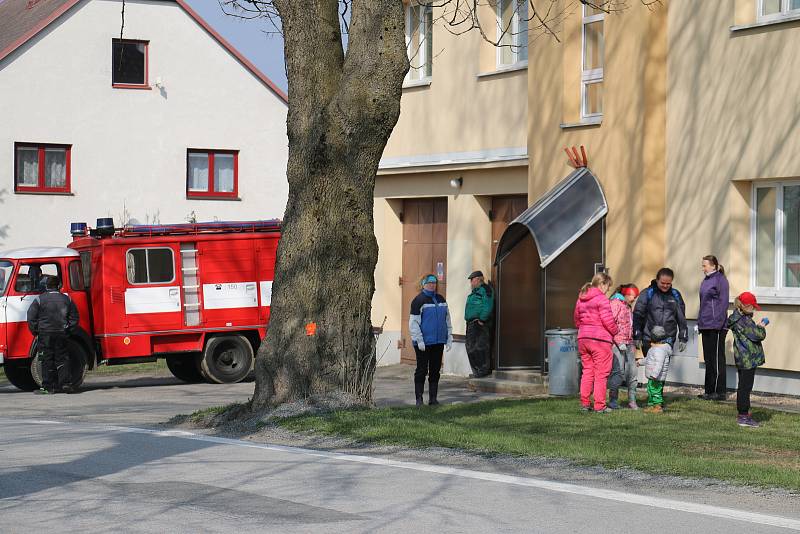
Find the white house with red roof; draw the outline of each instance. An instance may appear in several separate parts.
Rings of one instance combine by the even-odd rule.
[[[288,152],[286,132],[287,98],[283,92],[194,12],[183,0],[123,0],[0,0],[0,249],[37,245],[61,245],[69,241],[69,222],[92,222],[99,217],[113,217],[117,224],[282,218],[289,189],[285,177]]]

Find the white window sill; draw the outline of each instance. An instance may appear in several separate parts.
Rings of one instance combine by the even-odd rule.
[[[800,305],[800,296],[775,295],[774,293],[765,293],[753,292],[759,304],[788,305]],[[735,297],[732,296],[730,300],[732,305]]]
[[[403,89],[419,87],[425,87],[430,86],[432,82],[432,78],[426,78],[426,79],[409,82],[404,83],[402,87]]]
[[[794,14],[759,20],[753,23],[738,25],[730,26],[730,32],[734,32],[764,27],[786,23],[800,21],[800,13],[792,13]]]
[[[523,70],[527,70],[528,66],[528,61],[524,61],[511,65],[499,67],[496,70],[480,73],[475,76],[479,79],[487,77],[495,76],[504,74]]]
[[[603,117],[600,116],[583,119],[579,122],[575,123],[564,123],[560,124],[560,129],[567,129],[585,127],[594,126],[598,126],[602,124]]]

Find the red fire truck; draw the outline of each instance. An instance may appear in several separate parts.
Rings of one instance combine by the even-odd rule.
[[[48,277],[58,277],[60,290],[71,297],[80,312],[80,324],[68,341],[74,386],[82,384],[86,371],[96,366],[146,362],[165,357],[168,368],[177,378],[189,382],[204,380],[218,384],[242,381],[249,373],[269,319],[276,250],[280,234],[280,221],[224,222],[130,226],[115,230],[112,219],[98,219],[96,228],[91,229],[84,223],[72,223],[73,241],[65,248],[27,248],[0,252],[0,361],[10,382],[21,390],[33,390],[41,384],[41,365],[36,341],[27,328],[26,315],[31,303],[42,292]]]

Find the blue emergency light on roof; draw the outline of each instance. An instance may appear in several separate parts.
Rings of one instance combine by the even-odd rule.
[[[75,237],[79,237],[87,235],[88,228],[87,223],[83,222],[77,223],[70,223],[70,232],[71,236]]]

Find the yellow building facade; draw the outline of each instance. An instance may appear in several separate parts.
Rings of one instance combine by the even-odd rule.
[[[493,242],[500,223],[526,207],[528,183],[527,102],[527,48],[511,43],[499,49],[484,41],[477,31],[455,36],[451,28],[436,20],[441,12],[411,3],[407,7],[407,33],[412,65],[403,90],[400,118],[382,158],[375,189],[375,229],[380,249],[372,317],[374,326],[383,326],[377,349],[381,364],[413,359],[413,350],[406,332],[410,300],[420,291],[419,280],[426,273],[437,274],[450,308],[456,342],[452,351],[445,355],[445,371],[460,374],[470,373],[463,344],[466,327],[462,314],[470,289],[467,275],[478,268],[491,278]],[[502,6],[482,6],[480,15],[485,27],[495,32],[498,13],[503,16]],[[510,37],[525,35],[522,31],[507,32]]]
[[[609,208],[603,224],[604,264],[617,283],[633,282],[643,289],[661,265],[676,271],[675,284],[686,300],[688,319],[697,319],[701,257],[714,253],[726,268],[733,296],[748,289],[757,295],[771,321],[765,346],[768,361],[756,380],[756,389],[796,394],[800,368],[792,334],[800,308],[800,127],[796,115],[800,104],[800,0],[667,0],[651,5],[636,1],[613,5],[607,13],[571,0],[558,0],[552,10],[562,15],[553,27],[558,38],[535,36],[523,57],[485,43],[476,32],[458,36],[433,23],[428,54],[432,68],[406,83],[399,122],[384,155],[376,184],[375,221],[380,250],[372,323],[385,326],[377,354],[395,362],[402,351],[403,286],[409,247],[421,238],[407,227],[418,223],[419,213],[408,218],[414,199],[439,199],[446,204],[446,227],[428,233],[447,247],[434,250],[446,260],[423,263],[434,271],[441,262],[456,333],[464,334],[463,306],[469,290],[465,278],[472,269],[492,270],[493,248],[503,225],[492,208],[500,197],[525,194],[528,207],[542,198],[570,172],[563,147],[585,145],[590,168],[602,187]],[[677,357],[672,381],[702,384],[702,357],[695,333],[686,351]],[[502,5],[483,6],[482,20],[502,19]],[[732,365],[728,383],[735,384]],[[466,368],[455,364],[452,373]]]

